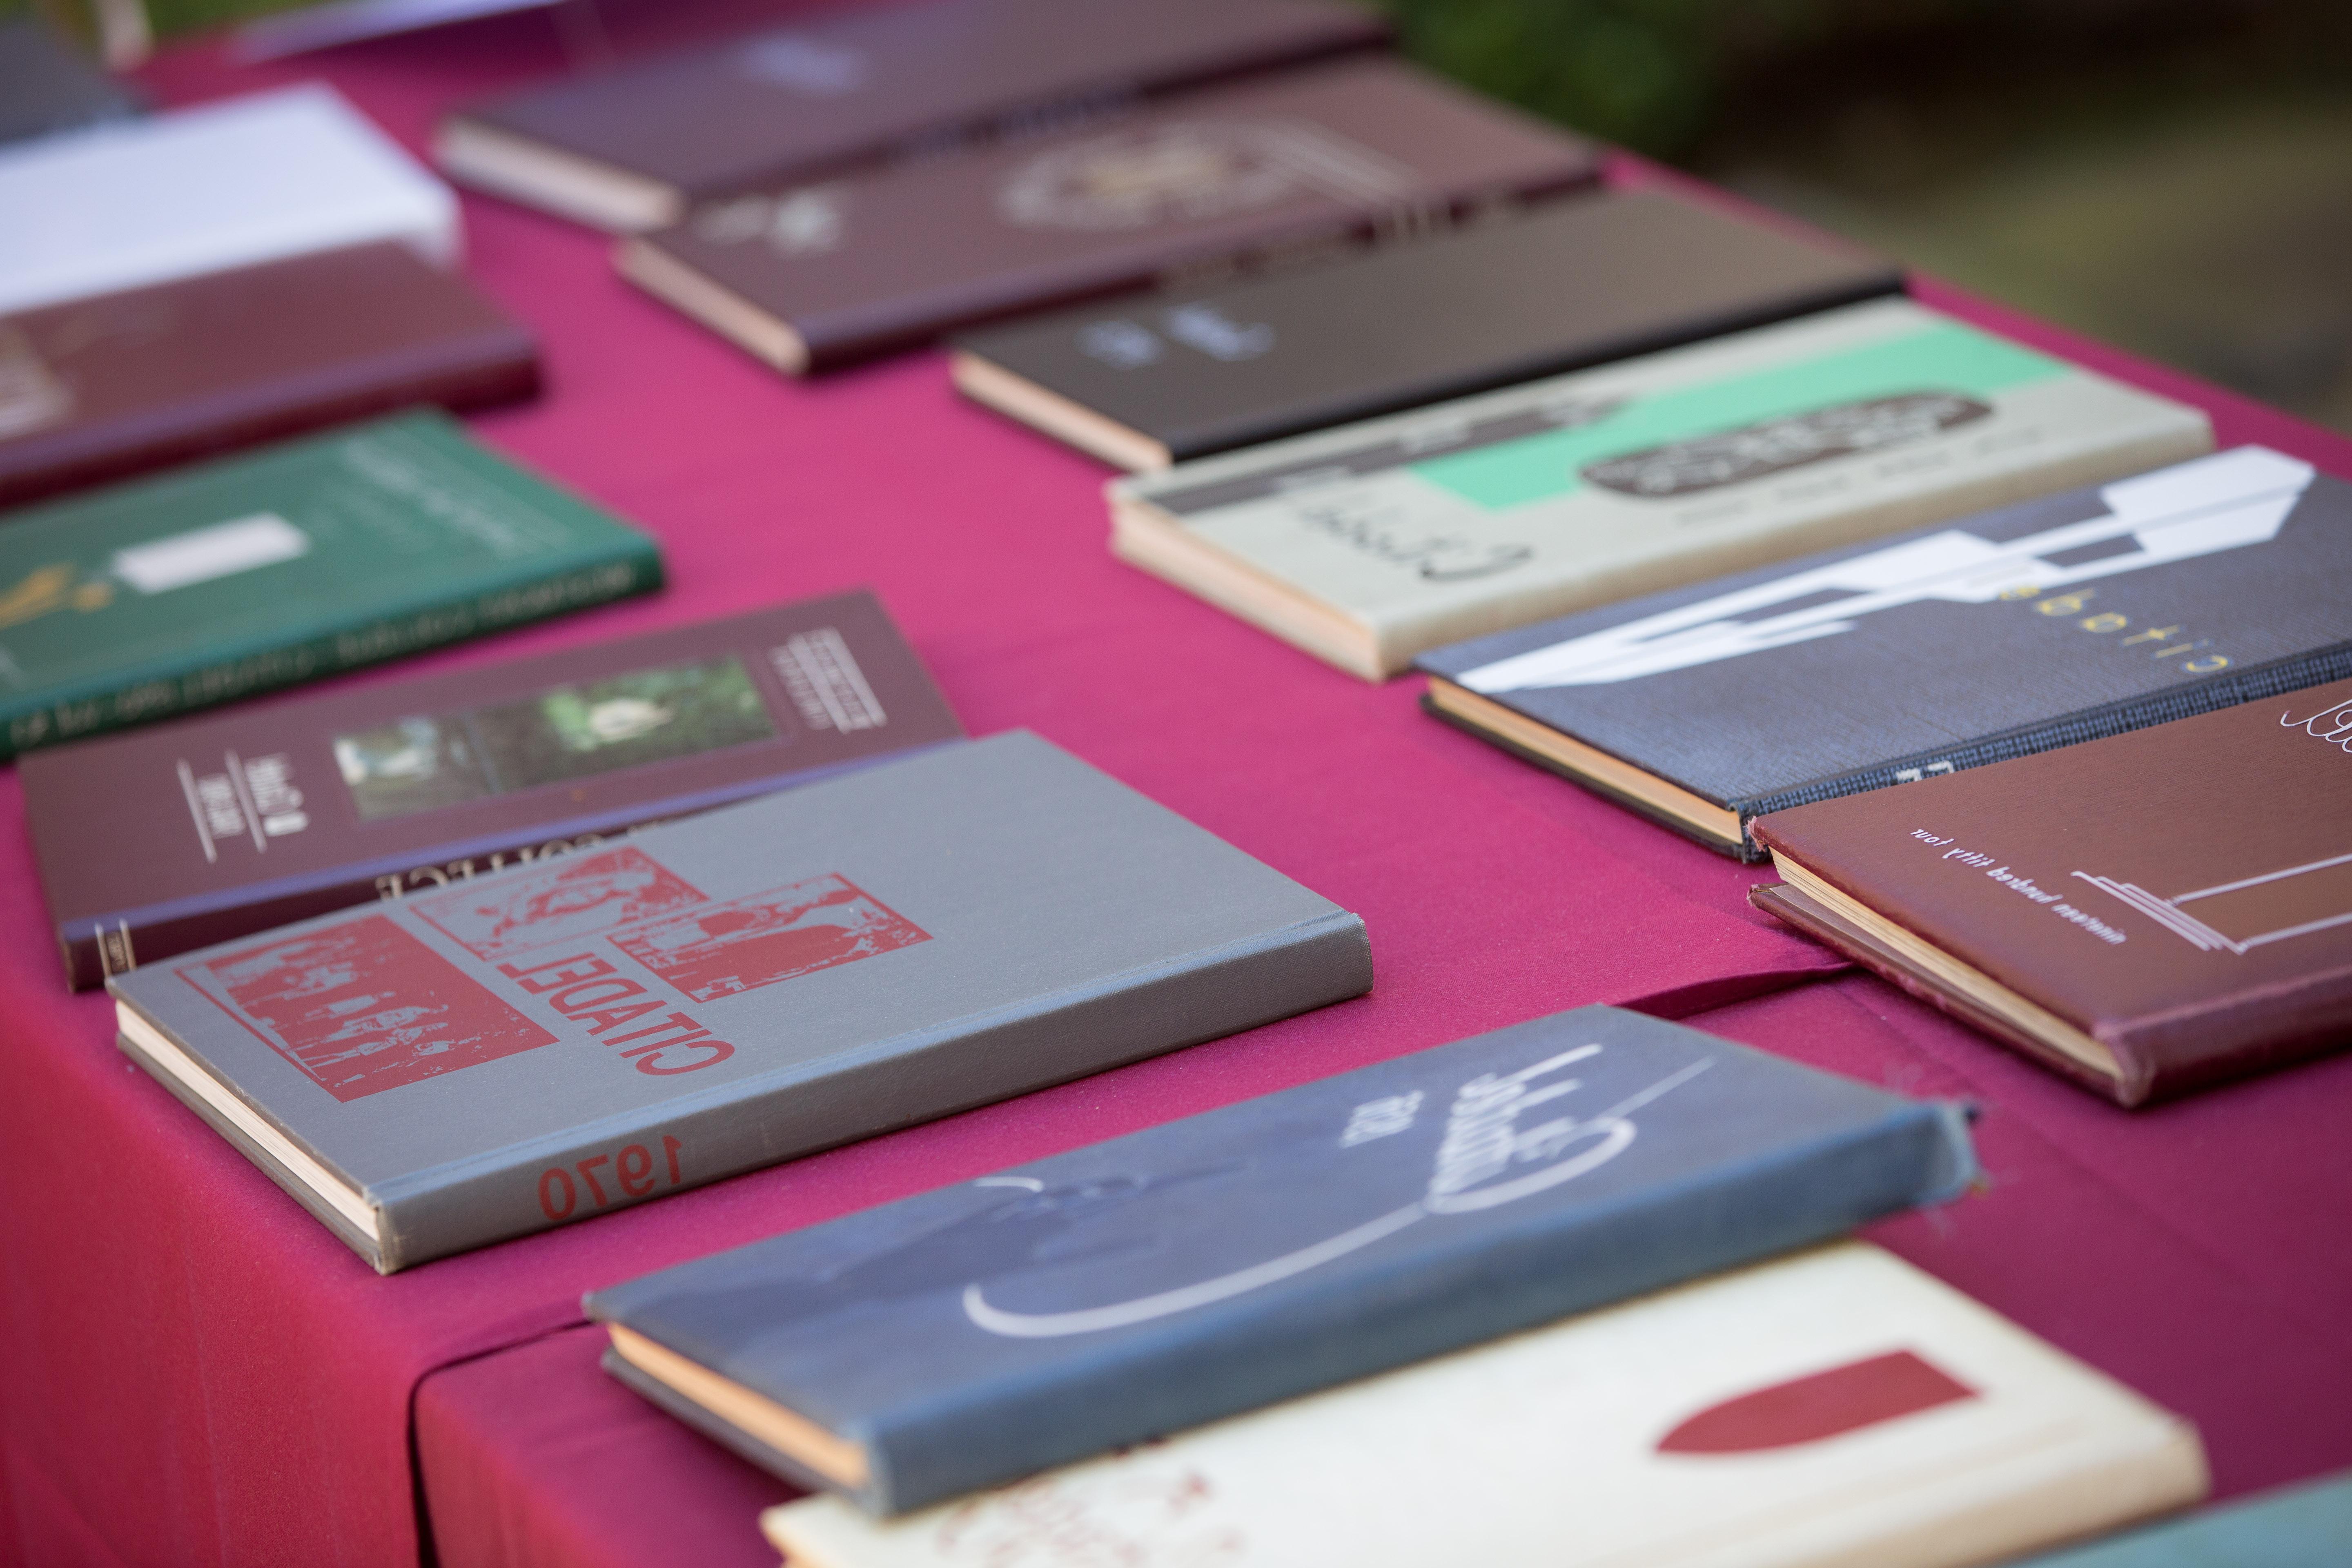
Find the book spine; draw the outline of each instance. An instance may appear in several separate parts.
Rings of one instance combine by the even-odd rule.
[[[2339,646],[2074,714],[1949,750],[1914,755],[1773,795],[1734,803],[1744,830],[1740,858],[1759,861],[1769,853],[1755,841],[1752,819],[1815,802],[1884,788],[2120,734],[2352,677],[2352,644]]]
[[[1340,1268],[1299,1276],[1299,1286],[1267,1290],[1167,1319],[1165,1333],[1128,1342],[1117,1357],[1071,1357],[975,1395],[967,1388],[932,1406],[883,1415],[866,1446],[880,1459],[867,1508],[893,1514],[1117,1447],[1472,1345],[1688,1279],[1843,1236],[1872,1218],[1958,1195],[1979,1173],[1960,1107],[1924,1103],[1836,1138],[1800,1145],[1710,1180],[1666,1184],[1572,1220],[1534,1218],[1517,1233],[1412,1258],[1374,1274]]]
[[[100,684],[0,708],[0,761],[37,746],[79,739],[299,683],[654,589],[662,583],[662,565],[654,542],[646,538],[599,559],[581,560],[441,601],[417,605],[352,626],[324,629],[238,650],[202,663],[150,666]]]
[[[671,1193],[1050,1086],[1360,994],[1371,986],[1370,950],[1360,918],[1338,911],[1286,931],[961,1024],[959,1027],[885,1042],[853,1063],[819,1074],[785,1070],[676,1097],[651,1112],[628,1114],[478,1161],[423,1173],[371,1193],[386,1216],[379,1268],[384,1272],[641,1203]],[[604,1041],[650,1075],[688,1075],[760,1045],[688,1036],[668,1024]]]

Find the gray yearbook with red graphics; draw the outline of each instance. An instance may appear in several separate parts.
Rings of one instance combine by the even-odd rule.
[[[1033,735],[1015,732],[955,745],[640,833],[624,843],[504,870],[394,904],[364,906],[142,967],[111,982],[123,1048],[383,1273],[1055,1083],[1361,994],[1372,980],[1361,921]]]

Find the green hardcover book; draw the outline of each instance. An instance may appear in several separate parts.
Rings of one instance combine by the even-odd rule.
[[[187,711],[658,587],[663,568],[653,539],[483,449],[444,415],[420,411],[0,515],[0,756]]]

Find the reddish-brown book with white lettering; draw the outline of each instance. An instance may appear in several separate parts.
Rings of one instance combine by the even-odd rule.
[[[1788,880],[1755,890],[1754,901],[1908,989],[2128,1106],[2321,1053],[2352,1040],[2352,680],[2343,680],[1990,766],[1792,809],[1758,820],[1754,831]]]

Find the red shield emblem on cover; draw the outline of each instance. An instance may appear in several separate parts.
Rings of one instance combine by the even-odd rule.
[[[278,1053],[343,1102],[552,1043],[555,1037],[520,1014],[384,916],[372,916],[292,939],[256,946],[215,960],[205,967],[245,1023]]]
[[[625,953],[696,1002],[707,1002],[930,940],[929,935],[838,875],[829,874],[772,891],[697,908],[610,938]]]
[[[1948,1404],[1977,1397],[1975,1391],[1908,1350],[1892,1352],[1759,1389],[1708,1407],[1683,1421],[1656,1444],[1660,1453],[1719,1455],[1757,1452],[1817,1442]]]
[[[559,942],[573,942],[706,900],[706,896],[638,848],[626,847],[555,859],[532,873],[509,875],[479,884],[466,884],[410,900],[408,904],[434,926],[485,962],[500,962],[516,953]]]

